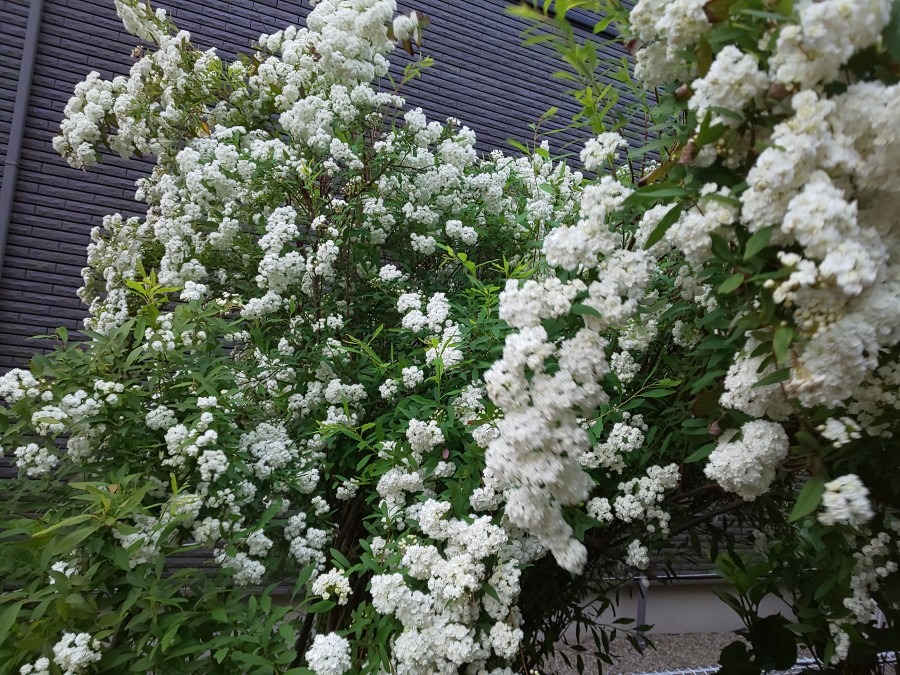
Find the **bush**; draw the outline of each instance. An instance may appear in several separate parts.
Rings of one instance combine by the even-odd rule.
[[[106,82],[93,73],[77,88],[54,146],[76,168],[98,162],[101,148],[157,159],[153,173],[138,183],[146,218],[108,217],[93,235],[81,298],[91,307],[82,342],[59,330],[56,351],[0,378],[4,445],[12,450],[22,477],[3,505],[3,575],[10,590],[0,599],[0,672],[76,672],[481,673],[495,675],[541,666],[572,622],[593,632],[596,660],[610,663],[609,641],[630,624],[599,625],[608,597],[681,534],[714,559],[736,592],[726,598],[746,623],[749,642],[723,651],[723,668],[748,672],[788,667],[804,644],[829,668],[870,668],[876,651],[896,647],[898,489],[887,467],[895,450],[898,321],[893,128],[897,65],[890,2],[871,0],[853,14],[847,2],[639,2],[630,16],[614,2],[585,3],[621,22],[622,41],[641,41],[636,75],[657,89],[648,144],[628,150],[596,76],[596,47],[577,42],[560,2],[554,19],[524,8],[580,79],[581,120],[595,133],[580,155],[589,180],[539,146],[520,157],[476,156],[472,131],[407,110],[399,91],[430,62],[414,59],[398,83],[389,79],[387,57],[397,40],[413,53],[425,17],[397,12],[392,0],[323,0],[306,25],[260,37],[257,54],[225,65],[213,51],[201,52],[159,11],[133,0],[116,0],[127,29],[152,45],[125,77]],[[727,513],[760,530],[750,555],[716,520]],[[783,596],[796,616],[759,617],[759,603],[768,592]]]

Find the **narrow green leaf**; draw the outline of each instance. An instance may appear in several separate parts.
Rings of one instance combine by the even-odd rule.
[[[701,37],[696,55],[699,72],[702,78],[707,74],[714,58],[710,44],[705,38]],[[706,4],[708,8],[710,3]]]
[[[650,390],[641,392],[640,395],[646,398],[660,398],[671,395],[675,393],[675,391],[670,389],[652,389]]]
[[[734,258],[728,243],[722,236],[714,232],[709,234],[714,254],[720,259],[727,262],[731,262]]]
[[[685,459],[685,463],[694,463],[707,458],[716,448],[716,442],[706,444],[694,452]]]
[[[794,329],[788,326],[781,326],[776,331],[773,340],[773,349],[778,363],[786,363],[788,350],[794,336]]]
[[[351,565],[348,559],[338,550],[332,547],[330,551],[333,559],[344,569],[348,569]]]
[[[770,374],[762,378],[753,385],[752,388],[762,387],[782,382],[788,380],[790,377],[790,367],[785,367]]]
[[[335,607],[336,603],[330,600],[321,600],[309,606],[307,611],[311,613],[324,613],[329,611]]]
[[[644,246],[645,250],[649,249],[662,239],[668,230],[680,217],[684,208],[682,204],[678,204],[668,211],[659,222],[649,236]]]
[[[79,515],[70,517],[62,520],[45,529],[40,531],[33,535],[34,538],[43,537],[61,528],[80,524],[89,520],[93,517],[91,514],[81,514]]]
[[[489,596],[498,601],[500,601],[499,595],[495,589],[488,583],[484,583],[482,586],[482,590]]]
[[[794,522],[811,513],[818,508],[824,493],[824,481],[818,477],[811,477],[806,483],[798,495],[797,500],[789,516],[789,521]]]
[[[0,644],[4,643],[9,634],[10,630],[15,623],[19,613],[25,601],[19,601],[8,606],[0,615]]]
[[[654,184],[640,188],[634,192],[624,200],[623,205],[627,207],[656,202],[662,199],[677,198],[685,197],[690,193],[684,188],[677,185],[658,185]]]
[[[744,281],[744,274],[740,273],[736,273],[727,279],[718,287],[717,292],[721,295],[727,295],[738,289]]]
[[[773,232],[773,227],[767,227],[761,229],[753,234],[748,240],[746,246],[743,259],[748,260],[754,257],[768,245]]]
[[[507,139],[507,143],[515,149],[518,150],[524,154],[529,154],[528,147],[521,143],[511,138]]]
[[[577,315],[588,315],[593,316],[599,318],[603,318],[599,311],[592,307],[582,304],[574,304],[571,309],[571,313]]]

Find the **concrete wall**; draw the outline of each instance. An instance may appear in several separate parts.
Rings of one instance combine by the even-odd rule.
[[[643,591],[645,600],[646,624],[652,626],[650,633],[663,634],[708,633],[727,633],[735,631],[743,627],[738,615],[716,595],[716,590],[727,591],[730,586],[717,579],[706,579],[694,581],[681,581],[671,584],[653,583]],[[601,615],[601,622],[610,622],[617,617],[636,618],[639,613],[640,591],[636,585],[629,590],[620,594],[620,602],[615,614],[608,612]],[[761,603],[760,616],[781,613],[787,617],[791,616],[788,606],[775,596],[768,596]]]

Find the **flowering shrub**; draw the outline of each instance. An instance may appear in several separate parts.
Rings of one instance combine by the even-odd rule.
[[[126,668],[140,672],[453,673],[500,675],[541,665],[571,621],[591,627],[600,660],[608,661],[610,630],[583,603],[586,592],[604,593],[650,563],[650,553],[676,534],[701,532],[717,515],[737,510],[766,533],[770,544],[745,561],[730,542],[716,561],[738,591],[730,601],[747,622],[751,651],[740,643],[722,653],[725,668],[785,668],[803,642],[826,664],[865,659],[890,644],[897,600],[897,486],[883,470],[897,422],[898,287],[893,220],[895,62],[886,37],[891,3],[873,1],[857,12],[840,0],[788,3],[641,0],[630,15],[612,11],[643,45],[637,55],[637,76],[662,89],[651,114],[658,139],[632,150],[589,102],[584,113],[597,133],[580,156],[595,181],[552,161],[546,145],[523,157],[477,156],[471,131],[405,110],[400,88],[428,62],[412,61],[398,83],[390,79],[388,56],[397,40],[412,50],[424,22],[420,14],[397,15],[393,0],[321,0],[302,27],[260,37],[257,54],[226,64],[139,0],[116,0],[128,31],[153,45],[126,76],[106,82],[94,73],[76,88],[54,147],[76,168],[98,162],[101,149],[156,158],[155,170],[137,186],[145,218],[108,217],[92,237],[81,297],[90,308],[83,343],[60,331],[58,350],[2,377],[3,438],[23,476],[3,510],[3,576],[10,588],[0,603],[0,653],[9,673],[75,673]],[[597,101],[591,49],[569,47],[564,29],[559,46],[587,83],[578,100]],[[759,602],[770,591],[786,597],[797,618],[758,617]],[[662,148],[658,167],[631,161]],[[876,605],[888,615],[887,631],[873,623]]]
[[[495,309],[503,280],[529,274],[530,243],[576,211],[581,175],[545,158],[476,157],[473,134],[455,121],[429,123],[419,109],[405,112],[398,90],[379,89],[395,39],[414,40],[421,19],[415,14],[396,17],[393,1],[319,2],[304,28],[263,35],[256,55],[226,64],[213,51],[201,52],[158,11],[136,1],[116,3],[128,30],[154,45],[124,76],[107,83],[94,74],[76,88],[54,147],[76,168],[98,162],[101,144],[123,154],[154,155],[157,168],[137,186],[146,218],[111,216],[92,235],[81,298],[90,306],[85,343],[64,342],[56,353],[1,378],[8,424],[4,438],[25,478],[5,520],[4,579],[22,589],[5,596],[3,661],[26,672],[127,668],[156,672],[408,672],[475,670],[502,674],[523,639],[517,605],[520,571],[541,552],[540,544],[504,519],[496,478],[483,473],[483,447],[494,437],[494,412],[481,379],[507,332]],[[210,553],[200,564],[172,565],[198,549]],[[402,77],[413,78],[421,64],[412,63]]]
[[[670,335],[656,334],[663,344],[684,348],[688,374],[675,397],[694,402],[682,422],[682,435],[700,427],[708,442],[682,461],[702,464],[706,476],[741,498],[743,514],[762,531],[768,544],[742,562],[736,550],[718,556],[719,568],[738,591],[729,601],[745,620],[751,649],[738,642],[723,653],[723,666],[746,672],[790,666],[799,643],[808,647],[826,667],[868,669],[878,650],[896,649],[900,523],[895,515],[900,489],[884,469],[895,464],[900,303],[895,174],[900,154],[896,124],[900,5],[886,1],[640,0],[629,14],[616,2],[558,3],[556,21],[526,9],[519,12],[554,27],[548,36],[583,80],[580,101],[596,100],[601,93],[594,77],[593,51],[577,42],[564,14],[574,5],[607,12],[598,30],[619,19],[623,40],[636,50],[635,76],[658,97],[647,113],[659,138],[628,153],[630,167],[656,149],[661,164],[631,189],[609,176],[584,190],[579,223],[554,229],[543,241],[544,260],[558,271],[528,296],[535,313],[523,319],[517,294],[527,293],[527,283],[501,296],[500,316],[514,306],[517,318],[501,359],[486,376],[489,394],[504,414],[499,437],[487,450],[488,467],[501,456],[511,465],[504,474],[513,490],[506,515],[546,544],[562,567],[577,570],[587,554],[581,539],[566,524],[565,508],[580,508],[599,521],[610,516],[583,455],[593,441],[578,429],[585,416],[559,414],[552,437],[520,434],[521,425],[506,423],[527,406],[544,409],[545,370],[554,363],[553,386],[576,394],[574,402],[589,411],[604,399],[596,388],[609,368],[565,360],[567,346],[616,339],[638,327],[655,332],[657,316],[680,318]],[[555,330],[542,329],[561,298],[572,298],[582,322]],[[782,596],[795,617],[758,617],[759,602],[768,592]],[[581,157],[592,168],[618,149],[607,130]],[[603,109],[586,106],[581,115],[595,130],[621,126]],[[667,296],[650,283],[661,274],[675,281]],[[530,480],[533,465],[555,467],[540,483]],[[513,364],[528,363],[510,378]]]

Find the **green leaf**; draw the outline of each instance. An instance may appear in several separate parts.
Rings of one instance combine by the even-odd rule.
[[[515,149],[520,151],[525,155],[529,155],[530,153],[527,147],[523,144],[511,138],[507,139],[507,143]]]
[[[882,34],[883,45],[890,56],[900,62],[900,0],[895,0],[892,4],[890,20]]]
[[[729,262],[733,260],[734,256],[733,256],[728,243],[722,236],[714,232],[709,234],[713,251],[717,257],[724,261]]]
[[[351,567],[349,560],[338,550],[334,548],[331,548],[330,552],[333,558],[342,568],[347,569]]]
[[[656,185],[655,184],[639,188],[623,201],[623,206],[628,207],[649,203],[653,203],[662,199],[679,198],[687,196],[689,193],[685,188],[677,185],[668,184]]]
[[[762,378],[753,385],[752,388],[762,387],[782,382],[788,380],[790,377],[790,368],[786,367],[776,371]]]
[[[233,652],[231,656],[232,660],[255,666],[267,667],[271,667],[271,662],[267,659],[257,654],[237,652]]]
[[[738,289],[744,281],[745,277],[743,273],[736,273],[721,283],[717,290],[720,295],[727,295]]]
[[[721,124],[712,125],[705,122],[698,133],[695,137],[694,142],[696,146],[701,147],[708,145],[717,141],[723,136],[728,129],[727,125]],[[707,120],[710,120],[708,115]]]
[[[599,318],[603,318],[599,311],[592,307],[582,304],[574,304],[571,309],[571,313],[577,315],[588,315],[593,316]]]
[[[8,606],[0,615],[0,644],[4,643],[9,634],[10,630],[15,623],[19,613],[25,601],[19,601]]]
[[[80,524],[89,520],[93,517],[91,514],[79,514],[81,515],[74,516],[64,519],[45,529],[40,531],[33,535],[34,538],[42,537],[64,527]]]
[[[713,61],[713,53],[709,42],[702,36],[698,45],[697,55],[696,53],[699,72],[702,78],[707,74]],[[707,3],[707,9],[711,3]]]
[[[819,477],[811,477],[806,483],[799,493],[795,504],[789,516],[789,522],[794,522],[804,517],[817,509],[824,493],[824,481]]]
[[[719,662],[722,666],[718,671],[718,675],[756,675],[761,672],[760,668],[754,664],[746,646],[743,642],[735,641],[724,648],[721,653]]]
[[[703,446],[690,455],[685,459],[685,463],[694,463],[707,458],[716,448],[716,443],[709,443]]]
[[[773,340],[773,348],[776,358],[779,363],[786,362],[788,350],[794,336],[794,329],[788,326],[781,326],[776,331]]]
[[[681,204],[677,204],[666,213],[656,226],[649,236],[644,246],[645,250],[649,249],[662,239],[668,230],[680,217],[685,207]]]
[[[177,636],[178,632],[182,625],[183,621],[176,621],[166,632],[161,639],[160,644],[163,652],[167,651]]]
[[[748,239],[743,258],[745,261],[754,257],[768,245],[773,232],[773,227],[765,227],[756,232]]]
[[[669,378],[665,378],[658,381],[655,385],[662,387],[676,387],[682,384],[683,380],[677,380]]]
[[[651,389],[651,390],[640,392],[640,396],[647,398],[660,398],[671,395],[675,393],[675,391],[670,389]]]
[[[482,590],[489,596],[499,602],[500,600],[499,596],[497,592],[490,584],[485,582],[482,586]]]
[[[335,607],[336,603],[330,600],[321,600],[315,603],[314,603],[307,608],[310,613],[323,613],[329,611]]]

